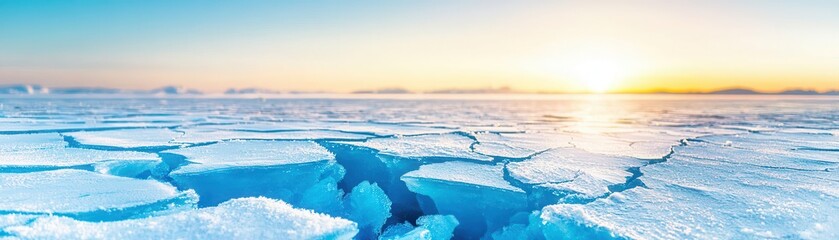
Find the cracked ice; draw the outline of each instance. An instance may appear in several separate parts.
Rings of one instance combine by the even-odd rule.
[[[703,99],[700,107],[694,99],[665,99],[497,101],[475,100],[249,99],[118,99],[106,101],[78,98],[61,100],[16,98],[4,99],[0,108],[0,238],[25,239],[148,239],[152,238],[247,239],[742,239],[764,238],[839,239],[839,107],[829,99],[755,101]]]

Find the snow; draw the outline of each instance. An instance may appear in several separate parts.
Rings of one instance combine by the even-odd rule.
[[[430,134],[427,135],[396,137],[370,139],[364,142],[344,142],[346,144],[364,147],[377,150],[381,154],[413,159],[428,158],[440,158],[463,159],[481,161],[492,161],[490,157],[473,152],[470,148],[476,141],[460,134]]]
[[[91,169],[99,172],[128,177],[140,177],[150,175],[158,165],[162,164],[161,159],[155,154],[136,152],[129,152],[107,151],[73,148],[52,148],[50,149],[30,150],[7,152],[0,154],[0,172],[26,172],[47,170],[64,168]]]
[[[731,148],[718,148],[718,154],[730,157],[725,161],[703,159],[681,154],[681,148],[693,148],[693,146],[677,147],[675,155],[666,162],[641,168],[644,175],[639,178],[645,186],[627,190],[585,205],[562,204],[546,207],[541,218],[548,222],[545,231],[547,238],[569,236],[581,238],[678,238],[682,239],[729,238],[793,238],[828,239],[836,237],[838,216],[834,213],[839,207],[839,190],[835,187],[839,180],[839,176],[829,171],[805,171],[761,166],[747,163],[757,156]]]
[[[222,130],[248,131],[257,132],[270,132],[318,130],[330,130],[351,133],[381,136],[408,135],[431,134],[440,134],[453,131],[448,129],[406,125],[366,122],[345,122],[325,121],[321,122],[301,121],[283,121],[281,122],[258,122],[243,124],[209,126],[207,127]]]
[[[0,135],[0,153],[5,153],[13,151],[30,150],[41,149],[62,148],[68,145],[58,133],[41,133],[39,134],[30,134],[8,135]]]
[[[28,173],[0,173],[0,213],[39,214],[50,214],[94,221],[113,220],[141,217],[153,215],[157,212],[178,210],[193,207],[198,197],[191,191],[180,192],[170,185],[152,180],[143,180],[105,175],[87,171],[73,170],[57,170],[51,171]]]
[[[524,191],[512,185],[503,179],[503,165],[499,164],[490,165],[457,161],[446,162],[426,165],[421,166],[418,170],[407,173],[402,177],[403,181],[411,183],[426,180],[432,180],[443,181],[449,183],[471,185],[518,193],[524,193]]]
[[[39,218],[29,225],[11,227],[6,229],[12,236],[28,239],[352,239],[358,230],[355,223],[345,219],[332,217],[307,210],[298,209],[284,202],[265,198],[243,198],[228,201],[214,207],[185,211],[169,215],[112,222],[86,222],[64,217],[47,217]]]
[[[509,158],[525,158],[540,152],[554,148],[565,147],[574,147],[571,143],[572,139],[569,135],[546,133],[484,133],[475,135],[478,142],[474,147],[475,152],[486,155]]]
[[[184,135],[176,138],[173,142],[178,143],[196,144],[203,143],[208,143],[233,140],[328,140],[365,140],[373,136],[367,135],[324,130],[297,131],[263,132],[241,131],[229,131],[223,130],[217,131],[201,130],[183,129]]]
[[[636,168],[643,165],[644,161],[630,157],[614,156],[592,153],[574,148],[557,148],[537,155],[529,159],[519,162],[511,162],[507,166],[511,177],[525,184],[536,185],[535,187],[547,192],[561,199],[569,195],[576,201],[596,198],[609,193],[609,187],[621,185],[625,185],[633,175],[630,168]]]
[[[704,139],[699,137],[699,141],[688,142],[688,146],[677,148],[677,154],[702,159],[741,164],[766,167],[816,171],[822,171],[834,169],[839,169],[839,153],[834,153],[828,152],[822,153],[818,153],[803,151],[785,151],[777,148],[773,149],[764,148],[756,149],[746,149],[724,144],[721,145],[700,141]],[[731,137],[729,141],[738,140]]]
[[[83,145],[102,148],[115,148],[132,150],[155,149],[161,149],[178,147],[182,144],[172,143],[171,141],[182,134],[168,129],[151,128],[149,129],[133,129],[91,132],[80,132],[66,133],[65,135],[73,138],[73,140]]]
[[[174,170],[169,175],[172,179],[173,184],[181,188],[194,189],[201,197],[200,206],[211,206],[233,198],[259,196],[277,198],[293,204],[300,204],[306,194],[335,196],[337,189],[320,188],[320,185],[331,183],[333,187],[343,177],[344,169],[335,162],[333,154],[316,143],[308,141],[231,141],[209,145],[165,151],[164,153],[182,156],[188,164]],[[308,206],[319,210],[327,210],[334,203],[320,203],[324,205]],[[335,198],[332,202],[339,201]],[[314,191],[320,189],[324,191]]]
[[[231,141],[211,145],[165,151],[163,152],[184,156],[190,164],[173,171],[171,175],[185,175],[231,168],[262,167],[300,164],[334,160],[334,156],[329,151],[313,142],[305,141]]]
[[[200,98],[98,99],[79,96],[67,99],[14,97],[0,100],[0,238],[47,239],[82,238],[105,239],[255,239],[614,239],[839,239],[839,137],[839,110],[834,99],[742,99],[738,97],[656,96],[539,96],[545,99],[429,99],[278,99]]]

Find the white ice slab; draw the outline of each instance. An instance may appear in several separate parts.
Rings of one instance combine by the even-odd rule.
[[[6,229],[12,236],[28,239],[351,239],[358,231],[355,223],[347,220],[313,212],[309,210],[297,209],[284,202],[265,198],[244,198],[229,201],[213,207],[181,212],[169,215],[140,219],[110,222],[86,222],[64,217],[46,217],[38,219],[29,225],[10,227]]]
[[[92,146],[131,149],[176,147],[182,144],[172,143],[174,139],[183,134],[167,129],[151,128],[149,129],[134,129],[87,132],[80,132],[66,133],[65,135],[72,137],[76,141],[84,145]]]
[[[73,170],[57,170],[44,172],[26,173],[0,173],[0,212],[7,213],[36,214],[53,214],[89,220],[109,220],[148,216],[157,211],[170,211],[174,209],[191,208],[197,201],[197,197],[192,191],[180,192],[170,185],[153,180],[143,180],[112,176],[87,171]]]
[[[382,154],[407,158],[448,158],[467,159],[481,161],[492,161],[490,157],[473,152],[470,147],[476,142],[465,136],[458,134],[431,134],[429,135],[410,136],[400,137],[376,138],[363,142],[343,142],[346,144],[365,147],[377,150]]]
[[[86,167],[98,170],[108,173],[117,165],[121,166],[122,170],[129,170],[125,168],[132,168],[132,171],[124,171],[123,173],[151,171],[157,165],[162,163],[161,159],[155,154],[126,151],[107,151],[87,149],[71,148],[51,148],[47,149],[31,150],[7,152],[0,154],[0,172],[24,172],[46,170],[64,168],[81,168]],[[125,176],[117,172],[113,172],[118,175]]]
[[[0,153],[12,151],[31,150],[38,149],[61,148],[67,146],[67,142],[62,139],[64,138],[57,133],[41,133],[37,134],[24,134],[4,135],[0,135]]]
[[[568,134],[549,133],[498,133],[500,134],[489,133],[475,134],[478,143],[474,146],[475,152],[486,155],[510,158],[524,158],[532,155],[552,148],[565,147],[574,147],[570,143],[572,139]]]
[[[264,196],[283,200],[296,205],[304,204],[308,208],[324,211],[334,208],[333,203],[338,203],[337,181],[341,180],[344,174],[344,169],[336,163],[334,155],[322,146],[310,141],[230,141],[210,145],[172,150],[164,153],[183,156],[188,164],[172,171],[169,175],[176,186],[187,189],[193,189],[202,197],[199,206],[212,206],[234,198],[258,196]],[[308,199],[326,199],[323,201],[312,202]]]
[[[454,184],[462,184],[499,189],[507,191],[524,193],[524,191],[519,188],[512,185],[504,179],[503,164],[495,164],[491,165],[457,161],[446,162],[426,165],[422,166],[417,170],[408,173],[402,176],[403,181],[410,179],[423,179],[448,182]]]
[[[677,154],[691,157],[746,165],[761,166],[771,168],[780,168],[815,171],[822,171],[839,169],[839,152],[788,151],[780,147],[772,149],[748,149],[740,148],[728,145],[721,145],[704,142],[690,141],[687,146],[676,148]]]
[[[610,185],[625,183],[632,174],[628,169],[643,165],[644,161],[633,158],[627,157],[612,156],[593,153],[578,149],[572,148],[559,148],[542,153],[524,161],[509,163],[507,167],[512,177],[524,183],[529,184],[560,183],[572,181],[583,175],[587,175],[594,179],[599,179]]]
[[[230,141],[211,145],[171,150],[165,152],[184,156],[191,163],[172,172],[172,174],[185,174],[203,172],[231,168],[254,167],[261,167],[300,164],[322,161],[334,161],[334,155],[318,144],[308,141]]]
[[[839,190],[839,175],[828,171],[807,171],[773,168],[694,158],[680,155],[678,150],[668,162],[642,167],[644,187],[636,187],[584,205],[574,204],[562,204],[545,207],[542,217],[547,224],[544,230],[547,238],[562,238],[567,235],[579,238],[707,239],[711,238],[732,239],[777,238],[800,239],[836,239],[839,227]],[[739,159],[751,157],[742,154]]]
[[[241,131],[232,131],[222,130],[210,131],[205,129],[201,130],[183,129],[185,135],[175,138],[174,142],[179,143],[189,143],[191,144],[233,140],[363,140],[373,137],[368,135],[323,130],[297,131],[263,132]]]

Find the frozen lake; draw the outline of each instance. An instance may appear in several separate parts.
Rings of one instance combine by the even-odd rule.
[[[821,96],[628,95],[289,95],[264,98],[233,98],[217,96],[195,98],[33,97],[0,97],[0,237],[31,239],[101,238],[114,239],[185,238],[189,239],[270,238],[295,239],[756,239],[770,238],[839,239],[839,98]]]

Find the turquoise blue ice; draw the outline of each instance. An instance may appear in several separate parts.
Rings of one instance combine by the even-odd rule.
[[[535,100],[415,99],[217,99],[196,97],[131,99],[39,98],[0,96],[0,239],[566,239],[839,239],[839,107],[835,98],[717,99],[711,96],[673,96],[606,98],[560,97]]]

